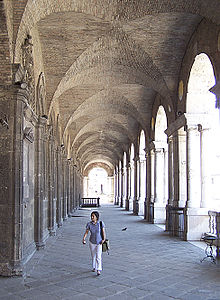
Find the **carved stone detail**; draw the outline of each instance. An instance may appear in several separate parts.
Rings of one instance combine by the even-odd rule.
[[[22,66],[24,70],[22,82],[21,87],[27,89],[29,93],[29,98],[28,100],[29,104],[34,111],[36,110],[35,98],[35,94],[34,75],[34,67],[33,56],[32,51],[33,45],[31,42],[32,37],[28,34],[22,46]]]
[[[30,142],[33,143],[34,141],[34,136],[33,131],[31,127],[26,127],[24,130],[24,139],[26,139]]]
[[[45,84],[45,80],[44,73],[41,72],[39,76],[37,85],[36,94],[37,101],[36,106],[36,113],[41,116],[48,117],[46,116],[45,101],[46,93]]]

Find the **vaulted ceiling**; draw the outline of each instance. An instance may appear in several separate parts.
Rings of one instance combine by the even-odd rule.
[[[75,154],[85,168],[91,163],[98,162],[113,166],[135,140],[140,129],[144,129],[147,136],[151,122],[152,108],[155,98],[158,94],[174,105],[181,63],[189,41],[200,22],[205,18],[220,24],[220,19],[216,12],[220,10],[219,1],[212,0],[212,5],[207,1],[158,1],[103,0],[99,1],[74,0],[59,1],[51,0],[39,1],[28,1],[25,9],[21,17],[23,21],[27,20],[29,29],[38,31],[41,46],[46,85],[47,106],[49,111],[55,106],[59,108],[60,121],[63,137],[68,136],[70,143]],[[18,32],[18,38],[24,31],[21,22]]]

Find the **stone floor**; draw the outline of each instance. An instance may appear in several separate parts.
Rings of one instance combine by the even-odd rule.
[[[111,243],[110,255],[103,253],[103,271],[100,277],[91,271],[90,253],[88,248],[88,244],[84,245],[81,242],[86,223],[90,218],[91,209],[81,209],[76,211],[73,217],[69,218],[58,231],[57,236],[49,238],[46,248],[35,253],[32,259],[26,267],[27,274],[25,278],[0,278],[0,299],[9,300],[28,299],[32,300],[91,299],[145,299],[166,300],[170,299],[193,300],[220,300],[220,266],[212,264],[209,259],[200,264],[200,259],[204,257],[204,251],[192,244],[171,237],[158,226],[146,223],[141,217],[135,216],[118,207],[109,205],[100,207],[101,219],[105,222],[108,237]],[[128,230],[122,231],[126,226]]]

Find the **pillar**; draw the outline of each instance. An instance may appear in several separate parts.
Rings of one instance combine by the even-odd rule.
[[[124,169],[123,162],[121,163],[120,178],[120,187],[121,185],[120,193],[121,191],[120,196],[120,207],[123,207],[124,203],[123,201],[124,195]]]
[[[45,160],[47,156],[45,152],[46,147],[45,146],[46,141],[46,137],[44,137],[44,133],[46,125],[46,119],[39,117],[38,123],[36,129],[36,151],[35,160],[35,180],[36,178],[35,185],[35,240],[36,246],[38,250],[45,247],[46,240],[48,237],[49,232],[48,231],[48,222],[47,218],[48,214],[47,210],[48,208],[48,199],[46,195],[46,186],[49,185],[45,182],[46,178],[46,162]]]
[[[133,205],[133,212],[136,216],[138,214],[139,210],[139,203],[137,195],[138,195],[138,172],[139,170],[138,165],[139,157],[136,153],[134,160],[134,179],[133,186],[134,190]]]
[[[198,130],[198,125],[193,125],[195,126],[188,126],[187,129],[187,153],[188,157],[187,158],[188,162],[187,171],[188,194],[187,207],[190,208],[198,208],[200,207],[201,197],[201,178],[200,157],[200,134]]]
[[[58,227],[62,226],[63,222],[62,215],[62,202],[63,198],[62,193],[62,187],[63,181],[62,166],[61,153],[60,146],[58,145],[56,153],[56,162],[57,164],[56,169],[57,173],[56,175],[57,179],[56,183],[57,193],[57,204],[56,215],[57,223]]]
[[[154,209],[154,223],[165,223],[165,213],[164,192],[164,188],[165,184],[164,180],[165,176],[164,172],[165,166],[164,161],[165,163],[164,156],[164,148],[156,147],[155,148],[155,188]]]
[[[212,202],[213,197],[212,196],[212,184],[211,180],[212,180],[211,172],[212,168],[212,163],[210,166],[210,159],[208,158],[211,158],[213,154],[211,150],[211,144],[210,135],[211,129],[209,128],[202,128],[202,125],[199,129],[201,134],[201,204],[201,208],[211,208],[213,203]]]
[[[49,208],[48,217],[48,226],[49,234],[53,236],[56,234],[57,225],[56,224],[56,200],[57,202],[56,193],[56,177],[55,159],[56,155],[54,138],[51,136],[49,136],[48,149],[48,166],[47,170],[48,174],[48,210]]]
[[[129,210],[129,205],[130,189],[130,163],[128,159],[127,158],[126,165],[126,197],[125,208],[128,212]]]
[[[200,132],[201,126],[199,125],[195,125],[187,124],[187,181],[188,195],[186,215],[186,231],[185,235],[187,240],[200,240],[202,233],[207,231],[209,222],[208,213],[208,208],[200,208],[201,202],[201,187],[202,189],[201,180],[201,136]]]
[[[145,218],[147,222],[152,222],[151,217],[150,219],[151,213],[150,215],[151,199],[151,155],[149,147],[146,150],[146,192],[145,205],[145,209],[144,218]]]
[[[146,155],[140,158],[140,177],[139,175],[140,181],[139,179],[140,184],[139,189],[140,193],[139,200],[139,215],[144,215],[145,213],[145,208],[146,190],[146,183],[147,185],[146,176]]]

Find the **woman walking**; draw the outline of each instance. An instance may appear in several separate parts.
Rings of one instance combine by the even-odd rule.
[[[93,269],[92,270],[93,272],[97,272],[97,275],[100,275],[102,270],[102,245],[104,242],[106,238],[105,231],[104,226],[105,228],[105,224],[101,221],[99,221],[99,215],[98,211],[93,211],[91,214],[91,221],[87,223],[85,232],[82,240],[83,244],[86,244],[86,237],[90,230],[90,234],[89,245],[90,249],[92,258],[92,265]]]

